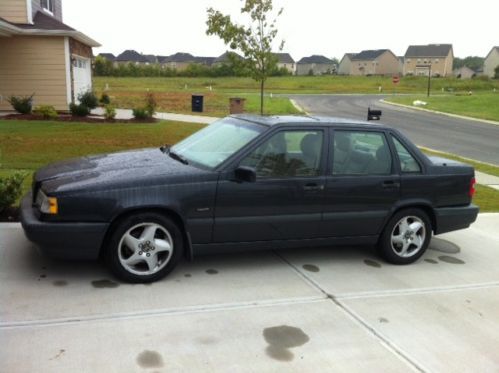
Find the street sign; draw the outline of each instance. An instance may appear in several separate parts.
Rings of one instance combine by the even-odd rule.
[[[399,76],[393,76],[392,80],[393,84],[397,84],[401,81],[400,80]]]

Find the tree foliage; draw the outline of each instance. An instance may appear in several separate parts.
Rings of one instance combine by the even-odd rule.
[[[484,58],[476,56],[468,56],[463,59],[456,57],[454,58],[453,69],[457,69],[465,66],[475,71],[479,70],[479,69],[483,68],[484,60]]]
[[[279,11],[274,12],[272,0],[243,0],[244,4],[241,10],[241,15],[245,17],[245,26],[234,22],[229,15],[225,15],[219,11],[212,8],[208,8],[207,35],[215,35],[221,38],[232,50],[239,51],[244,57],[244,62],[252,78],[260,83],[261,89],[261,114],[263,114],[263,104],[264,84],[267,79],[276,68],[277,64],[277,59],[272,52],[278,31],[276,25],[277,19],[282,13],[282,7]],[[278,46],[278,50],[282,50],[285,41],[281,41]]]

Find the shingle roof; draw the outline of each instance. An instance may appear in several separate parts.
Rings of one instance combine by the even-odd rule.
[[[231,51],[227,51],[218,57],[214,59],[213,63],[222,63],[230,61],[229,56],[229,55],[233,55],[242,60],[243,58],[243,57],[236,53]]]
[[[452,44],[431,44],[427,45],[413,45],[409,46],[405,54],[405,57],[446,57],[452,49]]]
[[[318,55],[314,55],[307,57],[303,57],[299,62],[298,60],[298,64],[313,64],[311,63],[320,64],[332,64],[333,62],[332,60],[325,57],[326,56]]]
[[[157,57],[154,55],[143,55],[143,57],[148,61],[146,62],[152,63],[153,63],[153,64],[158,62]]]
[[[380,49],[378,50],[364,50],[357,54],[356,54],[350,58],[353,60],[373,60],[377,58],[383,54],[384,53],[388,51],[388,49]]]
[[[77,31],[76,30],[54,18],[41,12],[37,12],[33,20],[33,24],[21,24],[8,22],[18,27],[24,29],[47,30]]]
[[[142,63],[149,62],[143,55],[139,53],[134,50],[127,50],[117,56],[115,60],[121,62],[140,62]]]
[[[116,58],[117,57],[113,55],[115,54],[109,53],[99,53],[98,57],[99,56],[102,57],[110,61],[114,61]]]
[[[292,64],[296,62],[294,60],[289,53],[273,53],[274,56],[277,57],[278,61],[278,63],[288,63]]]
[[[193,62],[195,61],[195,57],[192,55],[188,53],[185,53],[180,52],[176,53],[167,57],[166,62]]]

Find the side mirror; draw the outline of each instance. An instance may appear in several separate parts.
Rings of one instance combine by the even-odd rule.
[[[254,168],[244,166],[240,166],[234,171],[235,176],[235,180],[241,182],[256,182],[256,172]]]
[[[382,111],[380,110],[371,110],[371,108],[368,108],[368,114],[367,119],[368,121],[375,120],[380,120],[382,115]]]

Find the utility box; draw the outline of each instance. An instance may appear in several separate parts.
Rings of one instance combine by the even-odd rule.
[[[192,95],[192,112],[203,112],[204,102],[204,96],[200,95]]]
[[[244,98],[231,98],[229,99],[230,103],[230,114],[239,114],[244,113],[245,103],[246,99]]]

